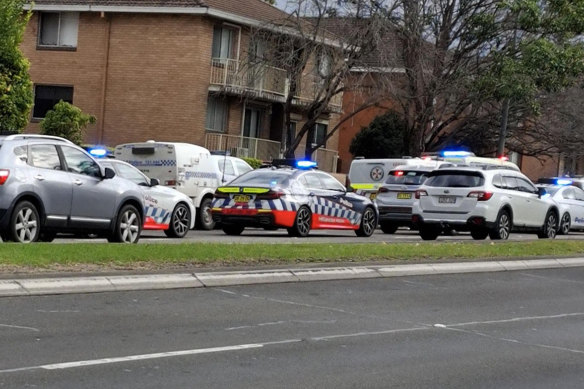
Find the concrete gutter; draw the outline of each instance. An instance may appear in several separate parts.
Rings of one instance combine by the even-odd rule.
[[[312,281],[399,277],[400,276],[471,273],[578,267],[584,266],[584,258],[559,258],[557,259],[545,259],[448,263],[364,266],[264,270],[256,271],[224,272],[205,272],[147,275],[105,276],[49,278],[29,278],[0,280],[0,297],[85,293],[110,292],[122,291],[210,287],[291,282],[308,282]]]

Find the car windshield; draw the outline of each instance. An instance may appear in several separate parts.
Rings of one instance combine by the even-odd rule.
[[[425,171],[403,171],[391,171],[388,177],[385,182],[385,184],[390,184],[413,185],[419,185],[423,183],[426,179],[429,173]]]
[[[238,177],[229,183],[230,186],[250,186],[271,187],[280,185],[290,177],[292,172],[290,171],[276,171],[267,169],[263,170],[254,170],[244,174],[244,175]]]
[[[484,178],[479,172],[457,172],[438,171],[431,173],[430,177],[423,183],[427,186],[436,187],[476,187],[484,185]]]

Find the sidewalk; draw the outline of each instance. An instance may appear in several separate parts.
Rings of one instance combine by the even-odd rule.
[[[584,266],[584,257],[582,258],[534,259],[526,260],[496,261],[392,265],[309,268],[286,268],[271,270],[180,273],[173,274],[94,276],[46,278],[25,278],[0,280],[0,297],[38,295],[106,292],[142,290],[211,287],[270,283],[301,282],[371,278],[381,278],[420,275],[490,272],[520,270],[560,268]]]

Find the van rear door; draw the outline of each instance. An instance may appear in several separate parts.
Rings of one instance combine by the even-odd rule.
[[[176,187],[178,180],[177,159],[174,145],[169,143],[143,142],[145,143],[130,143],[117,146],[114,153],[115,157],[128,163],[136,167],[149,177],[158,179],[162,185]]]

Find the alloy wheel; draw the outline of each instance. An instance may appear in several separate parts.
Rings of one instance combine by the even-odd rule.
[[[174,216],[173,221],[173,228],[177,235],[182,236],[188,232],[190,219],[188,209],[183,205],[179,205],[176,210]]]
[[[504,240],[508,239],[510,230],[510,225],[509,216],[505,213],[501,215],[501,216],[497,227],[499,232],[500,239]]]
[[[297,219],[297,226],[299,233],[303,236],[307,235],[309,233],[311,225],[311,217],[310,212],[307,208],[303,207],[298,210]]]
[[[120,229],[122,241],[128,243],[134,243],[138,239],[140,231],[139,220],[135,212],[131,210],[127,210],[123,215],[120,224]]]
[[[19,241],[23,243],[29,243],[33,241],[37,231],[38,226],[38,222],[36,214],[31,208],[25,207],[18,212],[16,219],[15,228],[16,236]]]

